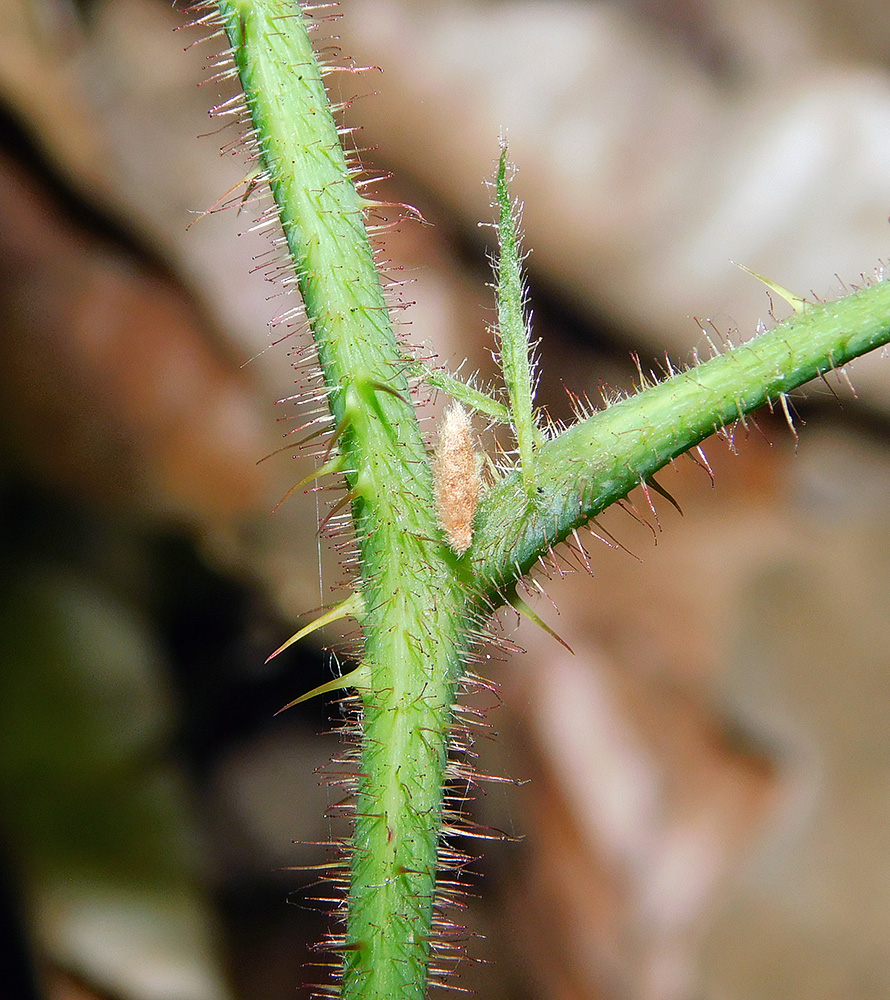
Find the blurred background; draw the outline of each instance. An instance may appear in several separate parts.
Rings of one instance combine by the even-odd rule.
[[[315,536],[327,495],[300,494],[269,514],[311,460],[279,449],[296,411],[281,403],[307,380],[267,322],[293,305],[261,273],[267,245],[248,210],[199,215],[228,194],[249,169],[208,109],[234,92],[208,83],[214,48],[163,0],[0,0],[0,568],[0,908],[7,996],[56,1000],[227,1000],[297,996],[327,919],[301,866],[323,862],[335,794],[317,773],[337,750],[338,705],[317,700],[273,719],[276,709],[337,670],[335,655],[307,642],[263,664],[313,609],[337,599],[345,574]],[[615,509],[600,521],[622,547],[587,538],[593,576],[554,574],[536,608],[576,652],[506,614],[500,627],[525,654],[494,653],[485,674],[501,688],[482,702],[495,738],[479,740],[480,770],[526,783],[485,787],[475,817],[516,840],[487,843],[465,920],[474,939],[458,984],[495,1000],[755,1000],[774,996],[856,1000],[890,995],[890,523],[890,358],[872,358],[795,396],[797,440],[781,415],[765,414],[704,447],[715,478],[683,459],[661,476],[685,515],[664,504],[648,526]],[[373,72],[334,78],[367,165],[395,173],[379,196],[417,206],[429,224],[405,223],[386,238],[387,272],[403,281],[401,330],[444,363],[491,375],[489,188],[502,131],[518,168],[541,377],[538,400],[556,418],[570,418],[569,395],[632,385],[635,351],[644,369],[711,353],[710,341],[743,339],[785,312],[734,260],[805,296],[831,297],[882,274],[890,244],[890,8],[876,0],[575,0],[346,0],[329,45]]]

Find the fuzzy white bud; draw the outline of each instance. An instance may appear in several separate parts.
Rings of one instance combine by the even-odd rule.
[[[473,444],[472,428],[469,416],[461,403],[452,402],[445,411],[439,427],[434,469],[438,519],[450,547],[459,556],[466,552],[472,542],[473,522],[481,488],[480,463]]]

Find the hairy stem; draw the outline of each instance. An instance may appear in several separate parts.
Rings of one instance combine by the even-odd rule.
[[[497,274],[498,306],[498,339],[500,346],[500,361],[509,398],[511,418],[518,446],[521,478],[530,493],[534,485],[533,453],[537,429],[534,416],[533,399],[534,392],[528,320],[525,314],[520,245],[517,222],[517,211],[510,196],[507,175],[507,149],[503,146],[495,182],[496,202],[499,217],[498,228],[499,254]]]
[[[537,494],[529,498],[517,472],[506,477],[489,490],[478,507],[473,544],[469,553],[480,590],[491,598],[533,565],[540,555],[667,464],[717,430],[812,379],[890,341],[890,283],[880,282],[831,303],[807,304],[804,311],[750,341],[619,402],[573,426],[537,450],[535,458]]]
[[[396,342],[364,225],[362,202],[352,183],[299,4],[290,0],[221,0],[219,6],[256,130],[259,155],[273,193],[318,352],[344,465],[360,555],[364,642],[363,731],[347,927],[343,947],[343,996],[371,998],[422,997],[428,963],[446,749],[455,684],[460,675],[465,598],[450,552],[439,540],[430,467],[403,373],[404,360]]]

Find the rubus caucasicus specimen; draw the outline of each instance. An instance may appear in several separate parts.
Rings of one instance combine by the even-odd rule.
[[[516,211],[508,191],[506,153],[502,151],[495,186],[499,249],[497,342],[506,386],[498,399],[439,369],[426,369],[395,336],[365,224],[376,205],[355,186],[359,170],[346,157],[324,84],[325,69],[309,42],[314,17],[329,17],[328,4],[315,9],[292,0],[222,0],[195,7],[195,22],[227,36],[230,46],[218,74],[239,76],[245,99],[228,101],[215,111],[244,119],[257,164],[248,184],[268,183],[275,206],[268,219],[282,236],[291,278],[300,291],[322,374],[331,432],[323,468],[307,476],[342,476],[347,487],[341,508],[350,510],[359,559],[354,593],[321,620],[356,617],[363,637],[360,661],[353,672],[310,693],[349,687],[356,692],[361,731],[344,924],[329,940],[340,982],[318,987],[317,992],[367,1000],[418,998],[449,971],[454,942],[437,904],[454,891],[455,876],[436,879],[442,869],[462,867],[465,858],[446,843],[457,806],[448,800],[448,747],[459,686],[492,611],[507,601],[524,608],[513,590],[517,581],[559,543],[577,544],[575,531],[642,482],[662,492],[652,478],[660,468],[719,429],[830,369],[890,340],[890,285],[879,281],[832,303],[817,303],[789,297],[797,312],[790,320],[719,356],[652,384],[561,431],[548,426],[535,409],[530,336],[525,310]],[[468,413],[508,424],[516,440],[516,462],[483,487]],[[435,456],[421,435],[408,380],[420,378],[452,397]]]

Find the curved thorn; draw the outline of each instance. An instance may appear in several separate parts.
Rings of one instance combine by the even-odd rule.
[[[783,287],[761,275],[744,265],[734,261],[732,261],[735,265],[761,282],[769,289],[774,292],[787,302],[796,313],[802,313],[805,309],[807,303],[805,299],[789,291]]]
[[[291,645],[320,628],[342,618],[360,616],[364,611],[364,601],[360,592],[355,590],[347,599],[299,630],[269,656],[265,661],[266,664]]]
[[[275,505],[270,515],[274,515],[283,504],[299,489],[311,481],[319,479],[326,475],[344,471],[346,463],[343,455],[338,455],[320,467],[314,469],[295,484],[289,488],[282,498]]]
[[[533,623],[537,625],[568,650],[570,654],[575,655],[573,649],[548,625],[540,618],[534,610],[519,597],[514,588],[508,596],[507,602],[520,614],[529,618]]]
[[[335,678],[316,687],[285,705],[273,714],[278,715],[288,709],[319,695],[351,687],[361,689],[367,688],[370,677],[370,672],[367,665],[363,664],[349,673]]]
[[[667,500],[678,512],[683,517],[683,512],[679,504],[673,496],[650,475],[644,482],[644,485],[648,485],[657,493]]]

